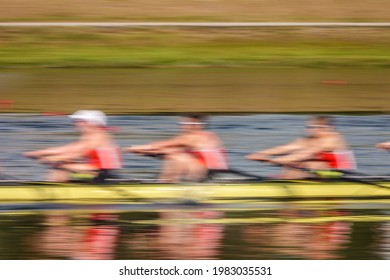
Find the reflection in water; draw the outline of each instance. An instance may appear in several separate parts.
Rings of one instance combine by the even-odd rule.
[[[373,211],[361,210],[348,211],[328,210],[305,210],[289,209],[274,211],[177,211],[155,212],[126,212],[118,214],[106,213],[77,215],[66,213],[21,216],[3,215],[0,220],[0,259],[86,259],[90,260],[105,259],[390,259],[390,225],[386,214],[378,210]]]
[[[265,258],[302,259],[336,259],[340,258],[339,251],[345,248],[349,240],[351,232],[351,222],[336,221],[334,222],[310,223],[290,223],[292,222],[257,225],[249,225],[244,228],[243,232],[246,242],[252,244],[248,248],[259,251]],[[314,215],[335,215],[339,216],[343,214],[342,212],[334,213],[330,213],[314,211],[306,211],[302,212],[298,211],[290,211],[281,215],[285,217],[311,217]]]
[[[390,258],[390,222],[384,222],[380,227],[382,238],[383,239],[379,241],[379,253],[383,259],[389,260]]]
[[[129,250],[136,250],[142,252],[148,252],[152,251],[155,253],[145,256],[155,259],[217,259],[219,255],[219,251],[222,245],[221,243],[223,236],[223,224],[213,223],[211,219],[222,218],[223,212],[207,211],[199,212],[161,212],[159,219],[160,225],[147,233],[143,232],[137,234],[129,239],[127,243]]]
[[[214,223],[204,223],[209,219],[218,218],[224,215],[220,212],[216,212],[208,211],[210,212],[180,213],[182,212],[172,213],[162,213],[161,218],[166,219],[168,223],[161,225],[159,229],[159,244],[163,252],[172,259],[212,259],[217,258],[223,234],[223,225]],[[196,219],[197,223],[175,223],[174,219]]]
[[[110,224],[108,222],[113,221],[116,216],[109,214],[93,214],[88,217],[89,225],[83,226],[75,226],[71,224],[71,216],[64,214],[57,214],[53,215],[46,215],[46,228],[35,237],[36,243],[36,249],[48,257],[85,260],[114,259],[114,255],[120,231],[118,225]]]

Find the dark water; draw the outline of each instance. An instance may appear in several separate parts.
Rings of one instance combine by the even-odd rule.
[[[98,214],[69,212],[68,210],[40,211],[15,215],[6,211],[0,215],[0,259],[386,259],[390,258],[390,220],[388,204],[371,203],[355,208],[342,207],[325,210],[320,210],[279,207],[272,210],[246,209],[244,204],[237,209],[190,209],[181,206],[169,211],[162,209],[145,210],[126,208],[119,213],[105,210]],[[236,168],[263,175],[271,175],[278,172],[278,168],[245,160],[244,156],[253,151],[284,143],[302,134],[306,115],[274,115],[216,116],[211,118],[210,129],[218,133],[226,143],[231,163]],[[77,137],[69,120],[64,116],[0,115],[0,132],[2,172],[18,178],[39,180],[45,178],[46,168],[20,156],[25,151],[69,142]],[[373,147],[376,143],[390,139],[390,115],[360,116],[340,116],[336,116],[338,129],[343,132],[356,153],[360,171],[370,174],[389,174],[390,155]],[[169,137],[178,132],[175,117],[153,116],[114,116],[109,118],[110,124],[121,129],[115,136],[121,146],[143,143]],[[125,154],[125,167],[121,176],[128,178],[155,178],[161,165],[157,160]]]
[[[381,210],[362,211],[322,210],[300,210],[287,208],[276,211],[202,211],[136,212],[88,214],[70,214],[62,213],[34,214],[13,216],[7,215],[0,216],[0,259],[390,259],[390,223],[387,211]]]

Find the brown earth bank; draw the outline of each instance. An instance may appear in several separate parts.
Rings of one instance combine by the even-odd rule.
[[[184,112],[200,112],[226,114],[245,113],[310,113],[314,112],[323,113],[355,113],[388,114],[390,110],[389,80],[390,70],[385,68],[377,69],[315,69],[305,68],[297,69],[221,68],[156,68],[152,69],[0,69],[1,92],[0,97],[0,113],[44,113],[55,114],[64,113],[68,114],[81,109],[98,109],[110,114],[168,114]]]
[[[184,1],[176,0],[164,0],[160,1],[148,0],[51,0],[2,0],[0,4],[0,20],[4,21],[75,20],[85,21],[94,20],[139,21],[236,21],[361,21],[371,21],[378,22],[390,20],[390,8],[388,0],[345,0],[341,1],[331,0],[277,0],[188,0]]]

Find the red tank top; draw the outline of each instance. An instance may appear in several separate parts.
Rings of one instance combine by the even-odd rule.
[[[348,150],[347,151],[327,152],[323,152],[318,155],[318,158],[328,163],[331,168],[335,169],[348,170],[352,170],[356,169],[356,163],[354,155],[352,151]]]
[[[88,154],[87,153],[88,163],[94,166],[98,169],[118,169],[122,168],[122,160],[121,153],[119,147],[113,146],[111,147],[107,147],[90,150]]]
[[[212,170],[215,169],[227,169],[229,168],[228,161],[225,149],[221,148],[217,149],[208,149],[196,150],[189,152],[192,154],[208,169]]]

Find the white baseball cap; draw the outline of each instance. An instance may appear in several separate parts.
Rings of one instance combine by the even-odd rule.
[[[107,124],[107,119],[106,115],[102,112],[97,110],[80,110],[71,115],[69,115],[70,118],[76,120],[81,120],[97,125],[102,126],[106,126]]]

